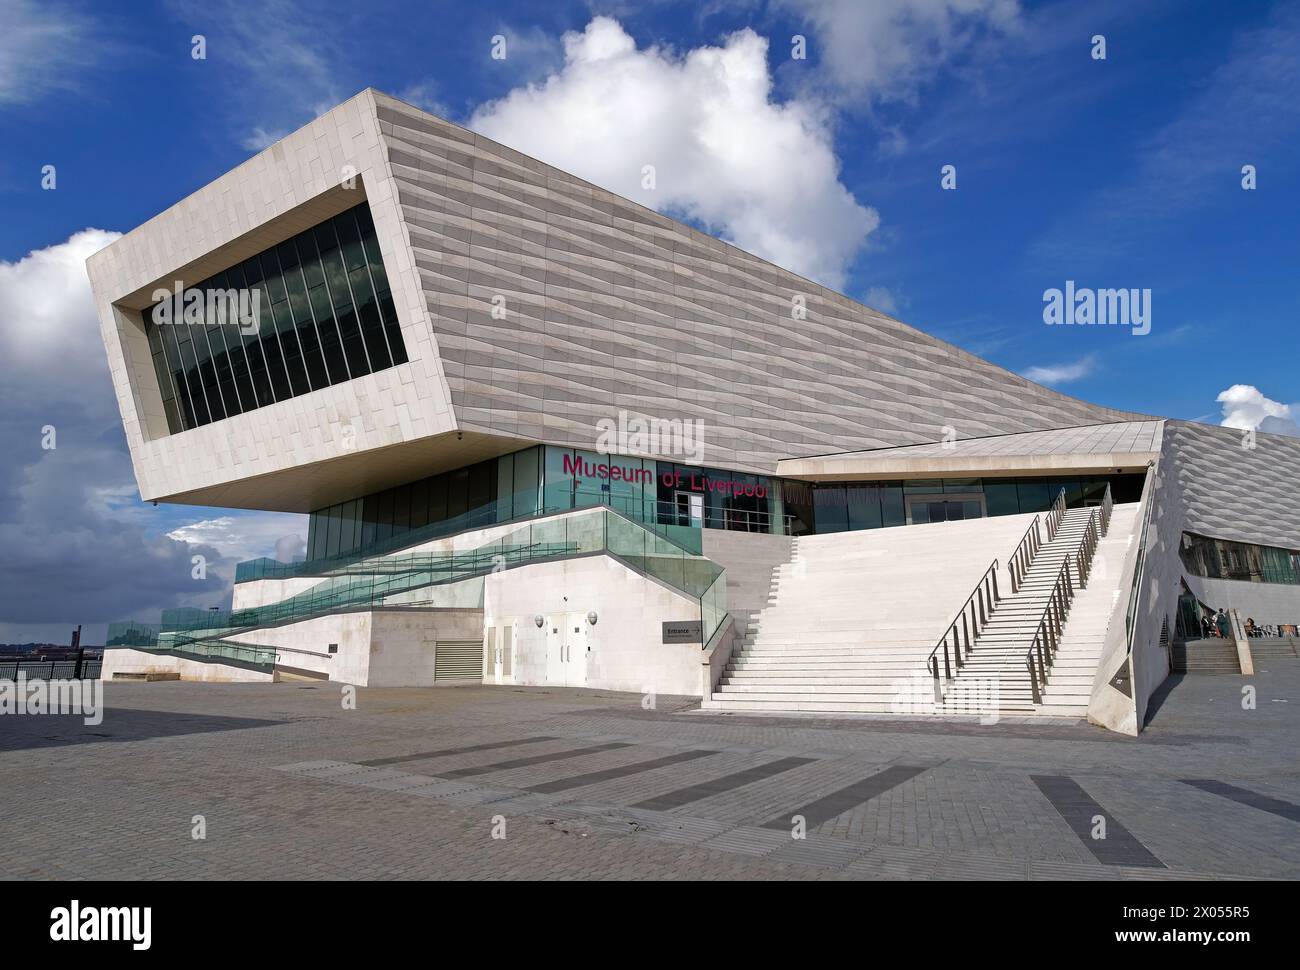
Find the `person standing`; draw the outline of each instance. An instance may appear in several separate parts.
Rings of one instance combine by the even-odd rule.
[[[1226,639],[1231,638],[1231,627],[1229,618],[1223,608],[1220,608],[1216,615],[1216,626],[1220,637]]]

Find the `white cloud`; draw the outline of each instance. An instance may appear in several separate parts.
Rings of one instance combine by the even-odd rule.
[[[0,470],[0,639],[17,641],[50,639],[65,642],[70,627],[85,622],[87,644],[101,643],[106,622],[116,619],[155,619],[163,607],[228,602],[234,560],[269,554],[284,536],[296,537],[284,547],[298,548],[306,526],[302,516],[233,511],[234,526],[178,541],[161,534],[163,520],[172,528],[185,510],[147,507],[139,501],[84,264],[86,257],[118,237],[117,233],[88,228],[59,243],[0,264]],[[191,573],[191,556],[198,552],[209,558],[209,576],[196,580]],[[43,448],[46,426],[54,428],[54,449]]]
[[[301,549],[305,552],[305,541],[302,535],[306,525],[306,517],[295,513],[256,512],[227,514],[186,524],[167,533],[169,539],[216,548],[227,558],[237,562],[277,554],[289,554],[291,561]]]
[[[0,105],[35,102],[54,90],[72,88],[79,68],[83,70],[103,45],[90,36],[91,22],[76,11],[49,3],[36,4],[28,0],[6,0],[0,7]]]
[[[1057,385],[1082,379],[1095,371],[1096,365],[1096,357],[1090,354],[1074,362],[1053,365],[1031,366],[1023,372],[1023,376],[1032,381],[1046,385]]]
[[[90,228],[76,233],[66,241],[31,253],[15,262],[0,261],[0,355],[21,370],[45,366],[56,367],[69,386],[92,371],[106,375],[107,368],[85,267],[86,258],[119,237],[120,233]]]
[[[342,92],[336,74],[356,62],[350,39],[340,29],[340,19],[306,7],[294,0],[264,0],[254,5],[228,0],[169,0],[177,19],[207,37],[207,59],[199,69],[215,86],[219,104],[247,128],[239,143],[248,151],[260,151],[356,92],[356,88]]]
[[[843,98],[895,101],[912,101],[920,87],[934,78],[940,66],[961,54],[986,35],[1017,32],[1021,24],[1018,0],[807,0],[782,0],[783,5],[802,13],[815,27],[812,42],[820,47],[823,84]]]
[[[866,305],[892,316],[897,314],[898,307],[897,298],[889,288],[882,286],[871,286],[865,293],[863,301]]]
[[[1222,413],[1221,426],[1242,430],[1255,430],[1272,433],[1300,436],[1300,424],[1296,424],[1300,416],[1300,404],[1283,404],[1267,397],[1253,385],[1235,384],[1219,394],[1216,399],[1220,405]]]
[[[852,259],[880,221],[875,211],[858,203],[839,181],[839,165],[832,146],[830,116],[811,101],[773,102],[764,40],[748,28],[728,36],[721,47],[702,46],[680,56],[660,46],[640,50],[616,20],[596,16],[583,31],[564,34],[565,66],[538,83],[522,87],[476,109],[469,126],[489,137],[657,210],[693,220],[725,239],[793,271],[833,287],[842,288]],[[655,166],[656,188],[643,189],[643,166]]]

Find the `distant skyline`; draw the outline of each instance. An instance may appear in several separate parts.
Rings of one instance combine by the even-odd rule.
[[[154,617],[162,607],[227,605],[235,561],[302,554],[306,516],[140,503],[84,272],[84,258],[357,91],[371,85],[725,239],[1034,380],[1096,403],[1135,412],[1298,434],[1296,253],[1300,253],[1300,5],[964,0],[774,0],[727,3],[457,3],[145,2],[111,10],[89,3],[7,0],[0,16],[0,302],[0,448],[0,640],[64,642],[80,622],[87,642],[102,643],[107,620]],[[1045,326],[1045,294],[1067,286],[1150,291],[1150,333],[1128,326]],[[193,578],[192,556],[206,557],[207,576]]]

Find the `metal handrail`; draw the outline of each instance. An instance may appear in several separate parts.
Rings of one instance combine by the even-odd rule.
[[[1070,556],[1063,561],[1026,656],[1026,663],[1029,674],[1033,704],[1042,704],[1041,688],[1045,688],[1047,681],[1047,670],[1053,665],[1055,653],[1075,594],[1073,578],[1070,569]]]
[[[1098,507],[1090,514],[1082,537],[1074,555],[1079,577],[1079,588],[1086,588],[1091,569],[1092,562],[1100,539],[1099,526],[1099,519],[1102,511]]]
[[[1101,520],[1101,533],[1104,537],[1108,533],[1113,507],[1113,500],[1110,482],[1108,480],[1101,507],[1102,511]]]
[[[972,592],[947,628],[927,660],[927,668],[933,674],[935,703],[943,703],[943,692],[939,678],[937,653],[942,649],[944,666],[944,683],[950,682],[953,678],[953,661],[958,669],[965,664],[962,656],[963,642],[966,656],[970,654],[974,642],[979,636],[981,627],[987,624],[1001,598],[997,581],[998,560],[994,559],[979,580]],[[949,652],[949,637],[951,637],[953,650],[951,658]]]
[[[1025,534],[1008,561],[1008,569],[1010,576],[1013,594],[1018,592],[1033,560],[1041,546],[1040,516],[1036,514]]]
[[[1046,523],[1049,543],[1054,539],[1066,510],[1065,488],[1062,487],[1048,512]]]

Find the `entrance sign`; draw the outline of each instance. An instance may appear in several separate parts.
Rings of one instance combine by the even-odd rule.
[[[702,621],[694,620],[692,621],[668,621],[662,623],[662,642],[666,644],[689,643],[697,643],[702,642]]]

